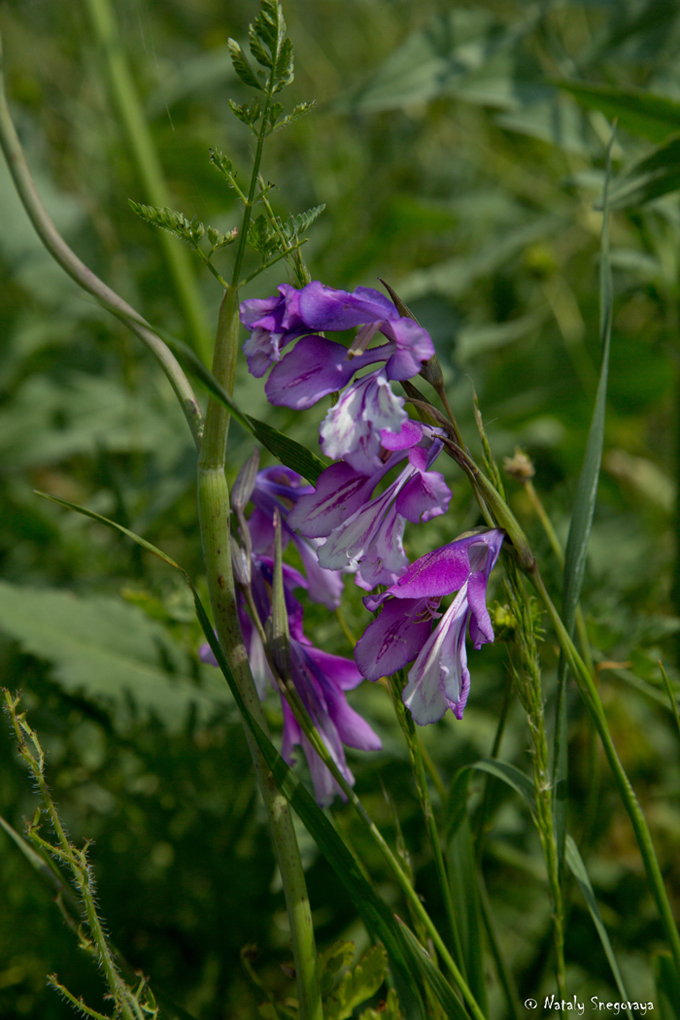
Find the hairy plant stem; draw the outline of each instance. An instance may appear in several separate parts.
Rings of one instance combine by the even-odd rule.
[[[102,49],[111,91],[127,136],[129,144],[148,202],[157,207],[166,207],[172,204],[157,152],[143,110],[123,47],[113,8],[109,0],[84,0],[97,40]],[[201,296],[196,283],[190,257],[180,240],[161,230],[159,237],[182,311],[188,325],[194,348],[205,363],[209,363],[212,346]]]
[[[533,600],[528,597],[521,576],[514,565],[508,565],[506,586],[511,608],[516,621],[516,642],[519,661],[511,663],[516,689],[528,718],[531,742],[537,826],[545,859],[553,911],[553,933],[558,991],[561,999],[567,996],[564,951],[564,914],[558,851],[553,820],[553,791],[546,734],[540,666],[536,638],[537,621],[532,606]]]
[[[2,42],[0,37],[0,143],[21,202],[34,228],[50,255],[79,286],[138,336],[157,358],[177,397],[191,431],[196,447],[200,447],[203,424],[202,413],[187,377],[175,357],[150,324],[132,307],[102,281],[82,262],[61,237],[42,203],[29,169],[8,108],[2,72]]]
[[[207,409],[204,435],[198,463],[198,495],[201,536],[215,629],[248,710],[264,732],[268,731],[251,672],[239,624],[231,558],[229,518],[229,495],[225,472],[225,455],[230,416],[223,406],[211,397]],[[285,798],[280,792],[249,729],[245,727],[246,736],[254,764],[258,783],[268,815],[277,862],[280,870],[291,930],[301,1020],[322,1020],[322,1005],[317,977],[315,939],[305,880],[289,807]],[[231,286],[225,293],[220,310],[212,373],[230,395],[233,391],[238,344],[237,289]]]
[[[621,797],[632,824],[643,861],[649,885],[666,932],[677,973],[680,973],[680,938],[647,823],[634,791],[620,760],[609,731],[605,714],[593,677],[577,650],[546,589],[538,568],[535,563],[529,575],[550,616],[559,641],[582,696],[597,730]]]
[[[520,569],[529,577],[541,598],[552,620],[557,637],[587,708],[598,732],[625,808],[630,818],[643,861],[649,885],[669,942],[676,970],[680,975],[680,938],[651,837],[643,812],[619,758],[608,728],[606,718],[592,674],[581,657],[547,591],[528,540],[509,507],[498,491],[467,453],[449,439],[443,441],[468,476],[485,518],[493,521],[492,525],[506,530],[513,548],[512,555]]]
[[[68,867],[78,891],[97,956],[113,998],[123,1020],[135,1020],[136,1016],[142,1017],[138,1006],[117,968],[96,909],[95,900],[94,880],[87,857],[87,846],[79,851],[69,840],[49,791],[44,774],[44,754],[36,734],[28,724],[24,713],[18,713],[19,697],[14,698],[4,689],[5,704],[13,726],[20,754],[27,765],[34,779],[58,842],[57,847],[39,835],[39,811],[29,827],[29,835],[32,841],[57,858]],[[29,746],[27,739],[33,746],[33,751]]]

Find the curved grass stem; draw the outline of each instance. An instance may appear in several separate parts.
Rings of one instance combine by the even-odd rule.
[[[62,238],[44,207],[33,180],[11,117],[4,88],[2,69],[2,42],[0,38],[0,143],[21,202],[33,226],[48,252],[74,281],[136,334],[157,358],[180,403],[196,446],[200,447],[203,424],[202,413],[187,377],[172,352],[140,314],[94,274],[78,257]]]
[[[96,38],[102,50],[111,93],[118,110],[147,200],[154,206],[165,207],[172,205],[169,191],[122,43],[112,4],[107,0],[85,0]],[[209,363],[212,346],[201,295],[197,286],[189,254],[178,239],[163,231],[159,231],[159,238],[179,302],[188,326],[194,348],[205,363]]]

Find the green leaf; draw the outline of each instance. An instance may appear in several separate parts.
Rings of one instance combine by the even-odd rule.
[[[570,637],[574,631],[577,610],[584,578],[588,546],[594,513],[602,459],[606,410],[613,303],[611,266],[609,259],[609,186],[611,170],[611,153],[615,135],[613,131],[608,147],[603,197],[600,273],[600,316],[601,366],[594,408],[582,467],[577,485],[569,533],[566,546],[562,596],[562,619]],[[566,816],[568,785],[567,727],[567,658],[562,654],[559,659],[557,702],[553,756],[554,814],[555,835],[560,868],[564,863],[567,820]]]
[[[209,151],[210,162],[215,166],[225,179],[229,187],[235,187],[236,170],[234,170],[232,161],[225,156],[221,151],[210,148]]]
[[[658,1006],[661,1016],[661,1020],[680,1020],[680,982],[671,954],[661,953],[654,957],[654,967],[655,983],[657,991]]]
[[[516,56],[517,44],[532,26],[537,16],[537,8],[508,28],[501,25],[486,11],[457,7],[452,11],[435,17],[420,30],[408,37],[404,43],[390,55],[369,83],[335,105],[346,111],[374,112],[399,108],[418,102],[427,102],[441,96],[459,95],[474,102],[484,102],[512,108],[517,105],[518,92],[536,97],[547,92],[543,82],[525,82],[526,53]]]
[[[641,205],[680,189],[680,139],[676,138],[656,150],[649,156],[637,163],[624,174],[619,177],[611,189],[609,204],[610,209],[623,209]]]
[[[628,997],[618,965],[605,927],[601,917],[595,896],[587,871],[576,844],[571,835],[566,836],[566,861],[572,873],[576,879],[583,894],[587,905],[612,971],[620,997],[623,1002],[627,1001]],[[629,1020],[633,1019],[629,1008],[627,1012]]]
[[[274,71],[273,93],[276,94],[293,81],[294,77],[294,58],[293,47],[290,39],[286,38],[283,42]]]
[[[291,113],[285,116],[274,128],[275,131],[279,131],[300,119],[316,107],[316,100],[308,102],[303,102],[295,106]],[[272,127],[274,124],[274,120],[272,120]]]
[[[344,974],[339,984],[324,1001],[323,1007],[325,1020],[345,1020],[350,1017],[355,1007],[359,1006],[377,992],[387,976],[387,957],[383,945],[377,944],[369,949],[356,966]]]
[[[262,115],[263,109],[263,105],[259,96],[250,103],[238,104],[229,98],[228,103],[229,107],[236,117],[244,123],[254,129],[254,126]]]
[[[170,233],[195,248],[205,232],[205,226],[195,217],[190,221],[181,213],[166,207],[161,208],[137,203],[129,198],[128,202],[133,212],[147,223]]]
[[[454,909],[455,921],[462,951],[463,972],[473,995],[484,1013],[488,1013],[484,959],[484,946],[483,923],[477,877],[477,867],[469,819],[467,812],[448,843],[448,862],[449,884]]]
[[[264,91],[264,84],[252,68],[240,45],[236,40],[229,38],[228,43],[229,50],[233,66],[240,79],[247,85],[260,91]]]
[[[464,766],[455,773],[450,788],[446,819],[446,829],[448,838],[452,838],[467,815],[467,790],[471,770],[484,772],[499,779],[518,793],[529,807],[533,815],[535,811],[535,798],[533,782],[527,775],[511,763],[495,759],[482,759],[470,765]]]
[[[291,216],[289,222],[282,224],[284,233],[291,242],[306,233],[309,228],[318,218],[326,208],[325,203],[309,209],[302,213]]]
[[[447,828],[452,837],[467,821],[467,786],[471,770],[482,771],[494,776],[516,791],[529,807],[535,818],[535,796],[533,783],[529,776],[510,763],[494,759],[485,759],[463,767],[457,771],[451,785],[447,817]],[[622,1000],[627,1002],[627,996],[618,965],[605,927],[603,923],[588,874],[577,847],[571,836],[567,835],[565,859],[581,889],[609,963]]]
[[[655,143],[663,143],[672,135],[680,132],[680,102],[667,97],[636,89],[624,89],[608,85],[595,85],[579,81],[556,80],[554,84],[570,93],[580,105],[587,109],[595,109],[600,111],[610,120],[617,119],[622,127],[634,134],[639,135]]]
[[[198,378],[215,399],[226,406],[243,427],[253,435],[282,463],[299,473],[314,485],[326,464],[311,451],[271,426],[244,413],[211,373],[192,349],[163,331],[162,338],[187,370]]]
[[[209,225],[206,229],[208,239],[211,245],[211,253],[217,250],[227,246],[235,241],[239,230],[236,228],[226,234]]]
[[[281,239],[271,226],[264,215],[260,214],[251,223],[248,233],[248,241],[252,246],[261,256],[263,261],[267,260],[273,255],[278,253],[281,249]]]
[[[394,989],[390,989],[388,993],[387,999],[378,1011],[370,1008],[361,1013],[359,1020],[404,1020],[403,1016],[400,1010],[398,998]]]
[[[348,941],[336,941],[324,951],[318,954],[318,960],[317,969],[323,997],[330,993],[339,973],[350,965],[354,957],[355,947],[353,943]]]
[[[0,582],[0,629],[18,642],[24,651],[52,664],[51,676],[66,692],[79,694],[114,711],[114,716],[123,726],[130,720],[132,702],[143,718],[156,717],[172,730],[180,729],[192,704],[197,707],[201,719],[208,720],[225,701],[224,690],[205,669],[200,687],[191,680],[192,669],[188,654],[172,641],[163,627],[150,619],[139,609],[120,600],[99,595],[89,595],[85,598],[68,591],[53,589],[31,589]]]
[[[319,476],[326,466],[314,453],[273,427],[252,417],[248,416],[252,434],[282,463],[307,479],[312,485],[316,484]]]

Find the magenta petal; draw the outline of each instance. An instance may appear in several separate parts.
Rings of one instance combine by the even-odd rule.
[[[423,472],[417,471],[406,483],[398,495],[396,505],[397,511],[413,524],[428,520],[446,512],[451,498],[451,493],[440,472]]]
[[[318,336],[310,336],[304,338],[274,366],[265,386],[265,391],[270,403],[298,409],[309,408],[325,395],[343,389],[357,368],[356,359],[347,359],[347,349],[343,345]]]
[[[381,475],[366,476],[355,471],[345,463],[339,462],[324,470],[318,478],[315,492],[307,495],[302,495],[288,517],[288,524],[309,538],[325,537],[362,507],[370,495]]]
[[[387,374],[390,379],[399,380],[407,379],[419,373],[424,362],[434,355],[434,346],[428,332],[411,319],[407,318],[400,318],[394,321],[383,323],[380,328],[384,335],[397,343],[397,350],[388,361],[386,367]]]
[[[343,692],[337,691],[328,697],[330,716],[337,730],[341,741],[347,746],[366,751],[380,750],[382,746],[381,740],[366,721],[349,705]]]
[[[340,606],[344,585],[342,575],[338,572],[321,567],[318,561],[318,555],[314,546],[298,535],[294,535],[294,540],[302,561],[307,579],[307,592],[310,599],[315,602],[325,605],[332,612]]]
[[[409,564],[403,548],[403,534],[406,520],[397,511],[396,504],[393,503],[386,513],[380,526],[375,532],[365,550],[356,575],[356,584],[369,591],[380,584],[392,584],[404,571]]]
[[[244,326],[250,328],[256,323],[265,320],[265,324],[263,328],[275,329],[277,324],[275,321],[272,313],[278,308],[281,302],[281,295],[274,295],[265,299],[249,299],[241,303],[240,308],[240,319]]]
[[[293,765],[295,760],[293,752],[293,747],[301,743],[302,732],[293,713],[283,695],[281,695],[281,701],[284,723],[283,728],[281,754],[288,765]]]
[[[401,695],[417,725],[425,725],[438,721],[450,706],[459,719],[462,714],[469,686],[465,642],[465,633],[469,612],[466,587],[464,586],[439,622],[437,627],[424,645],[408,675],[408,682]]]
[[[470,569],[467,546],[470,542],[474,541],[474,537],[467,540],[460,540],[435,550],[412,563],[408,569],[390,588],[390,593],[399,599],[408,598],[441,597],[459,589],[469,577]]]
[[[486,603],[486,594],[488,579],[487,573],[476,573],[471,575],[468,584],[468,596],[472,615],[470,621],[470,636],[474,646],[477,650],[484,644],[494,641],[494,634]]]
[[[202,662],[218,668],[217,661],[208,643],[206,642],[199,647],[199,657]]]
[[[321,674],[342,690],[354,689],[363,679],[354,661],[325,652],[313,646],[305,646],[305,653],[312,661]]]
[[[408,419],[402,423],[402,427],[397,433],[386,429],[382,429],[380,435],[382,446],[386,449],[392,451],[398,451],[411,448],[421,441],[423,434],[423,428],[421,423]]]
[[[354,653],[357,664],[363,676],[370,680],[378,680],[381,676],[390,676],[416,658],[429,636],[432,628],[432,601],[426,599],[391,600],[385,604],[379,617],[370,624],[356,645]]]

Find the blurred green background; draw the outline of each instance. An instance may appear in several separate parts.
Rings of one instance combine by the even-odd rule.
[[[256,970],[277,995],[293,994],[286,914],[243,736],[227,691],[195,654],[201,638],[186,594],[168,570],[119,536],[40,500],[35,487],[88,506],[146,536],[199,578],[202,572],[193,486],[194,453],[184,420],[154,362],[131,335],[79,291],[50,260],[31,230],[3,165],[0,169],[0,495],[0,658],[5,685],[19,689],[48,752],[51,786],[73,838],[91,837],[101,905],[113,939],[132,963],[199,1019],[257,1017],[256,998],[238,959],[243,945],[257,945]],[[680,102],[680,6],[675,0],[562,2],[354,0],[290,0],[283,6],[296,52],[296,81],[283,95],[288,107],[315,98],[319,109],[269,142],[262,168],[278,212],[327,204],[304,252],[313,277],[343,289],[388,280],[432,333],[463,431],[474,447],[473,386],[478,395],[497,459],[522,446],[536,463],[536,487],[564,539],[599,371],[598,281],[603,168],[612,112],[621,114],[613,155],[615,180],[680,130],[675,104],[656,120],[633,115],[621,96],[650,93]],[[621,756],[647,814],[673,900],[680,896],[678,736],[660,682],[659,657],[676,683],[680,594],[676,564],[676,439],[678,432],[678,251],[680,216],[671,150],[661,173],[614,212],[611,226],[615,305],[605,457],[583,601],[608,718]],[[0,17],[11,106],[36,181],[55,222],[82,259],[153,322],[191,340],[159,237],[131,213],[126,200],[149,201],[111,92],[86,0],[4,0]],[[227,59],[228,36],[244,41],[256,3],[204,0],[112,0],[124,48],[175,208],[224,230],[239,222],[233,196],[208,162],[208,147],[220,148],[248,175],[251,140],[226,103],[246,96]],[[629,824],[573,690],[570,714],[570,816],[632,999],[654,1000],[652,957],[664,941]],[[0,831],[0,1016],[54,1019],[73,1014],[44,984],[51,973],[102,1010],[100,978],[76,947],[41,879]],[[493,824],[483,864],[501,936],[523,997],[554,991],[548,895],[539,842],[525,809],[504,789],[493,787]],[[383,737],[383,753],[348,755],[361,797],[390,841],[397,840],[396,816],[428,907],[439,918],[433,867],[401,736],[382,686],[364,684],[351,699]],[[471,655],[472,692],[463,722],[448,717],[422,735],[446,782],[459,765],[488,755],[508,678],[505,650],[500,642]],[[570,993],[619,998],[585,905],[574,890],[566,944]],[[324,861],[300,831],[319,943],[349,936],[362,948],[368,939]],[[406,533],[407,552],[415,557],[479,522],[468,487],[449,460],[443,467],[455,495],[448,516]],[[262,384],[240,369],[235,396],[242,407],[315,447],[325,403],[303,416],[267,407]],[[35,802],[7,729],[0,733],[0,813],[20,831]],[[541,554],[543,572],[558,594],[560,575],[522,488],[509,481],[510,501]],[[365,859],[379,891],[402,912],[398,891],[344,808],[333,813]],[[305,629],[324,649],[352,654],[336,619],[309,605]],[[529,771],[527,720],[514,702],[500,754]],[[209,330],[216,323],[220,286],[195,263],[194,273]],[[252,440],[233,424],[228,457],[232,478],[252,449]],[[369,619],[350,580],[343,611],[356,634]],[[605,87],[588,107],[557,85],[566,78]],[[543,650],[547,709],[551,713],[557,652],[549,638]],[[278,266],[253,282],[245,296],[266,296],[287,276]],[[505,1013],[498,983],[489,963],[492,1014]],[[274,730],[282,725],[277,698],[266,707]]]

